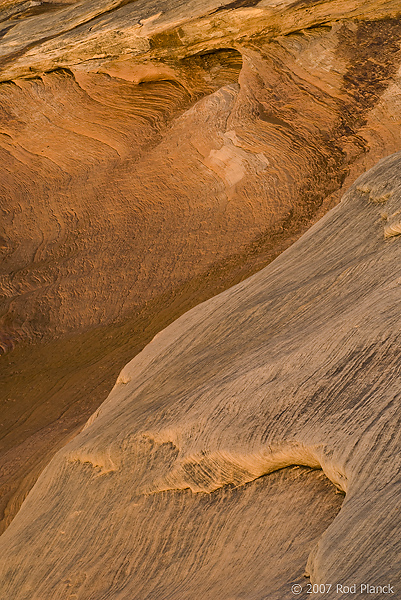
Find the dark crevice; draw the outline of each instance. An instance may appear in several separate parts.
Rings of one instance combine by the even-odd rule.
[[[223,11],[241,8],[253,7],[259,4],[261,0],[234,0],[234,1],[226,5],[220,7],[211,13],[209,14],[215,14]]]
[[[4,37],[9,31],[15,27],[15,25],[13,24],[8,26],[7,26],[3,28],[0,32],[0,39]]]
[[[23,11],[13,15],[10,18],[10,20],[19,20],[51,12],[56,12],[60,10],[65,9],[72,4],[62,3],[42,2],[41,4],[36,6],[30,7]]]

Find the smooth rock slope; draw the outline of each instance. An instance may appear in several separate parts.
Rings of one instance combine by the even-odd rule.
[[[291,583],[298,582],[306,592],[305,567],[311,582],[337,585],[390,585],[400,592],[400,440],[401,210],[401,152],[387,158],[357,180],[338,205],[270,265],[252,277],[185,314],[163,331],[123,369],[111,393],[80,434],[51,460],[1,539],[0,597],[5,600],[65,598],[89,599],[224,598],[292,598]],[[291,464],[320,470],[345,496],[343,505],[319,470],[287,469]],[[331,592],[324,597],[345,599],[349,595]]]

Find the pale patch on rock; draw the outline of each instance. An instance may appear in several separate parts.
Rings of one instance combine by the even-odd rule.
[[[269,166],[269,162],[263,153],[253,153],[246,151],[242,148],[234,130],[224,133],[222,136],[223,145],[217,150],[212,149],[204,161],[205,164],[224,180],[226,186],[229,189],[242,180],[246,174],[253,173],[261,173]]]

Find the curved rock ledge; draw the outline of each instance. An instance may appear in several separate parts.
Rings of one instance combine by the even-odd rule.
[[[238,2],[227,0],[208,0],[200,3],[196,0],[188,2],[177,0],[167,2],[160,0],[94,0],[75,2],[65,6],[61,3],[55,10],[32,16],[21,8],[20,21],[15,22],[15,12],[11,17],[11,21],[5,19],[2,24],[3,34],[0,49],[2,60],[1,81],[30,76],[63,67],[83,66],[89,70],[105,61],[119,57],[133,57],[137,60],[161,59],[173,56],[180,58],[193,54],[231,46],[249,40],[258,35],[262,35],[268,39],[343,19],[378,19],[398,16],[400,9],[397,0],[328,0],[324,1],[296,0],[269,0]]]

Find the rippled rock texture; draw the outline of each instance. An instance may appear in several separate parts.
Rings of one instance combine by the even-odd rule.
[[[337,593],[337,585],[401,586],[399,544],[400,516],[400,340],[401,178],[401,152],[386,159],[357,180],[339,204],[271,264],[252,277],[191,310],[160,333],[122,371],[110,395],[75,438],[49,463],[1,539],[0,597],[20,599],[159,598],[291,598],[291,584],[301,585],[308,598],[304,568],[312,584],[332,584],[334,591],[325,598],[348,598],[348,594]]]
[[[175,2],[139,1],[133,2],[18,3],[2,1],[0,98],[1,210],[1,351],[1,493],[2,527],[8,524],[51,454],[75,434],[108,393],[123,365],[142,349],[153,336],[189,308],[244,279],[270,262],[338,201],[344,189],[377,160],[399,148],[401,118],[399,1],[347,1]]]

